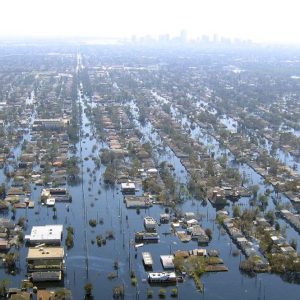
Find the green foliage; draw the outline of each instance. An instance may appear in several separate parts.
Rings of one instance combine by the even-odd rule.
[[[67,230],[67,232],[72,234],[73,236],[74,234],[74,228],[70,226],[68,226],[66,230]]]
[[[204,286],[200,279],[200,275],[196,274],[196,272],[192,272],[191,275],[193,277],[196,287],[200,292],[204,292]]]
[[[4,298],[6,297],[7,290],[9,285],[9,280],[7,279],[1,279],[0,282],[0,294],[1,298],[5,299]]]
[[[205,232],[209,239],[210,241],[212,238],[212,234],[213,236],[212,230],[210,228],[206,228],[205,231]]]
[[[160,288],[159,293],[159,297],[161,298],[165,298],[166,296],[166,290],[162,288]]]
[[[178,297],[178,288],[173,288],[171,291],[171,297],[175,298]]]
[[[223,224],[226,217],[224,215],[220,214],[218,214],[216,218],[216,222],[221,225]]]
[[[17,234],[18,238],[18,242],[19,244],[23,244],[24,240],[24,233],[22,232],[18,232],[18,236]]]
[[[25,228],[27,220],[26,221],[26,217],[20,217],[18,221],[18,225],[23,228]]]
[[[105,183],[110,184],[114,184],[116,179],[116,177],[115,173],[116,173],[114,168],[111,164],[107,166],[105,171],[103,175],[104,181]]]
[[[153,290],[151,289],[147,289],[147,298],[153,298]]]
[[[164,183],[166,188],[170,193],[174,193],[175,191],[176,186],[175,181],[172,175],[166,166],[166,164],[161,164],[160,167],[160,175]]]
[[[134,286],[138,285],[137,284],[137,278],[135,277],[133,278],[131,278],[131,284]]]
[[[75,156],[71,156],[67,161],[66,171],[67,171],[68,176],[73,177],[71,178],[76,178],[78,175],[80,171],[79,167],[78,166],[78,158]]]
[[[275,219],[275,215],[274,211],[268,211],[265,216],[266,220],[273,226],[276,218]]]
[[[197,178],[191,178],[188,184],[188,188],[189,192],[197,199],[199,199],[201,200],[206,198],[207,196],[207,190],[206,186],[205,186],[201,183],[197,181]]]
[[[15,271],[16,267],[16,262],[19,257],[19,254],[14,252],[10,252],[5,255],[5,265],[8,269],[10,271]]]
[[[162,190],[162,189],[155,179],[152,178],[148,178],[142,181],[143,189],[144,191],[149,192],[155,194],[159,194]]]
[[[96,237],[96,241],[98,246],[101,247],[105,240],[104,241],[102,235],[97,235]]]
[[[240,264],[240,269],[244,272],[248,273],[252,273],[256,271],[257,269],[257,264],[260,263],[261,263],[261,258],[252,256],[247,259],[243,260]]]
[[[165,103],[162,105],[162,109],[165,113],[170,114],[171,112],[171,104],[169,103]]]
[[[92,227],[96,227],[97,223],[97,220],[95,219],[90,219],[89,221],[89,225]]]
[[[181,272],[185,271],[184,270],[184,258],[180,256],[175,256],[173,261],[174,265],[176,271]]]
[[[88,284],[85,284],[84,288],[86,296],[87,295],[91,295],[92,294],[93,286],[91,283],[87,283]]]
[[[272,272],[282,274],[289,272],[300,272],[300,262],[299,257],[295,257],[294,255],[287,255],[276,253],[278,254],[272,254],[268,255],[268,259],[271,267]]]
[[[236,205],[233,207],[233,217],[236,218],[240,217],[241,215],[241,211],[240,206]]]
[[[74,245],[74,231],[73,227],[69,226],[68,228],[67,226],[67,236],[65,242],[66,245],[68,249],[72,248]]]
[[[124,285],[120,285],[113,288],[113,295],[115,299],[119,299],[119,298],[123,299],[125,294],[125,289]]]
[[[57,300],[64,300],[71,299],[71,297],[72,295],[70,290],[65,288],[60,288],[55,291],[54,299]]]
[[[111,164],[112,164],[115,158],[115,156],[114,152],[111,151],[107,149],[104,149],[102,152],[101,156],[100,156],[102,164],[106,165]]]

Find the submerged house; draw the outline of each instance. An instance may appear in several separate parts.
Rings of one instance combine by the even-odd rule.
[[[199,243],[203,243],[205,244],[209,242],[209,238],[206,234],[204,229],[199,225],[193,225],[193,226],[188,228],[188,233],[189,231],[193,239],[194,239],[198,241]]]
[[[156,220],[153,217],[147,216],[144,219],[144,226],[147,231],[155,231],[156,229],[157,224]]]
[[[63,231],[63,225],[47,225],[43,226],[33,226],[30,235],[25,235],[25,241],[32,245],[42,244],[53,245],[60,245],[62,239]]]
[[[136,190],[135,183],[133,182],[128,182],[124,183],[121,183],[121,189],[122,193],[127,194],[135,194],[135,188]]]
[[[33,281],[57,281],[62,279],[62,273],[64,266],[64,247],[46,247],[40,246],[42,247],[29,248],[27,258],[27,270],[30,276]]]
[[[175,272],[149,272],[148,275],[148,281],[151,283],[176,283],[177,279]]]
[[[62,201],[60,202],[67,201],[72,201],[72,198],[70,194],[66,188],[51,188],[47,189],[43,189],[41,193],[41,201],[45,202],[47,199],[51,198],[55,198],[55,201]],[[56,176],[55,180],[58,179]],[[64,177],[63,180],[65,180]]]

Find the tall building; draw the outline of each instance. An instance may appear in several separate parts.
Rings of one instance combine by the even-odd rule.
[[[182,30],[179,37],[180,38],[180,42],[185,43],[187,40],[187,31],[186,30]]]

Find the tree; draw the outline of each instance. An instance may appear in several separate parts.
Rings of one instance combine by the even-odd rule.
[[[147,289],[147,298],[153,298],[153,290],[151,289]]]
[[[110,184],[114,184],[115,182],[115,171],[112,165],[111,164],[107,166],[105,171],[103,175],[104,181],[105,183]]]
[[[3,279],[1,280],[0,281],[0,296],[2,299],[6,298],[7,290],[9,284],[9,280],[7,279]]]
[[[261,202],[261,206],[264,207],[266,207],[268,204],[268,196],[264,194],[259,196],[259,201]]]
[[[166,290],[164,288],[160,288],[159,293],[159,297],[161,298],[165,298],[166,296]]]
[[[55,291],[55,300],[62,300],[71,299],[71,291],[68,289],[65,288],[61,288]]]
[[[259,185],[252,185],[254,186],[250,186],[249,189],[252,193],[253,194],[253,198],[256,198],[258,193],[259,187]]]
[[[101,157],[101,162],[105,165],[111,164],[114,160],[115,159],[115,155],[114,152],[111,151],[107,149],[104,149],[102,153],[100,159]]]
[[[91,296],[93,288],[93,285],[91,283],[87,283],[87,285],[86,283],[84,287],[85,293],[86,296]]]
[[[16,215],[16,210],[15,206],[12,206],[11,208],[12,216],[13,221],[14,220]]]
[[[208,237],[210,241],[212,238],[212,234],[213,234],[211,229],[210,228],[206,228],[205,231],[205,233]]]
[[[171,291],[171,297],[176,298],[178,297],[178,288],[176,287],[177,288],[173,288]]]
[[[24,229],[26,225],[27,219],[26,221],[26,217],[22,216],[24,217],[20,217],[18,221],[18,225]]]
[[[0,198],[3,199],[4,199],[6,195],[6,191],[5,184],[2,184],[0,187]]]
[[[8,269],[10,271],[15,271],[16,267],[16,262],[19,257],[19,254],[18,253],[10,252],[5,255],[5,265]]]
[[[73,227],[69,226],[68,228],[67,226],[67,236],[65,242],[66,245],[68,249],[72,248],[74,245],[73,237],[74,235],[74,231]]]
[[[113,288],[113,296],[115,299],[119,299],[119,298],[123,299],[125,294],[125,289],[124,285],[120,285]]]
[[[239,206],[237,205],[235,205],[233,209],[233,217],[236,218],[240,217],[241,215],[241,210]]]
[[[274,211],[268,211],[265,216],[267,221],[273,226],[275,221],[275,215]]]

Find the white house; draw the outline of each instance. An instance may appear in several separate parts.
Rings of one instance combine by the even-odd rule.
[[[47,225],[43,226],[33,226],[30,235],[25,235],[25,240],[29,242],[31,244],[47,244],[51,245],[56,244],[60,244],[62,239],[63,231],[63,225]]]

